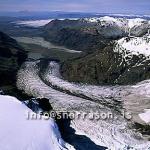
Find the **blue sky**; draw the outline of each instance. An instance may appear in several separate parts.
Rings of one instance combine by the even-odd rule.
[[[53,11],[57,10],[61,11],[80,12],[90,12],[109,13],[123,13],[146,14],[150,14],[150,0],[0,0],[0,11],[25,11],[23,10],[32,11]]]

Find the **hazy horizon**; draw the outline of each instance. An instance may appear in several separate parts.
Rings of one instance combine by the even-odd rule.
[[[95,13],[113,13],[132,14],[150,14],[150,1],[148,0],[112,0],[114,1],[110,0],[77,0],[76,1],[70,0],[42,0],[44,1],[36,0],[28,0],[24,1],[18,0],[1,0],[0,3],[0,12],[14,12],[23,11],[46,12],[57,11],[72,12],[76,12]]]
[[[53,13],[54,12],[55,13],[56,12],[60,13],[58,12],[63,13],[86,13],[93,14],[91,13],[96,14],[96,13],[99,14],[122,14],[131,15],[129,14],[134,15],[150,15],[150,13],[135,13],[121,12],[116,12],[118,13],[112,12],[94,12],[90,11],[92,12],[84,11],[65,11],[57,10],[53,10],[47,11],[49,10],[45,11],[44,10],[40,11],[34,10],[35,11],[30,10],[26,10],[14,11],[4,11],[0,10],[0,13],[41,13],[39,12],[43,13],[47,13],[45,12],[49,13]]]

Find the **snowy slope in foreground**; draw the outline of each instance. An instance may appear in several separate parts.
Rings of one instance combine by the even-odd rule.
[[[64,148],[66,144],[64,142],[61,138],[57,126],[54,121],[54,120],[32,120],[28,120],[26,116],[26,112],[29,112],[34,113],[19,101],[16,98],[8,96],[4,96],[0,95],[0,149],[3,150],[67,150],[67,148]]]

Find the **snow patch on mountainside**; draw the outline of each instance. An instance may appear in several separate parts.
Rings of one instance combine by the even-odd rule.
[[[127,25],[127,21],[123,18],[117,18],[106,16],[98,18],[94,17],[96,18],[85,18],[85,21],[95,23],[101,23],[101,25],[112,25],[110,26],[114,25],[117,25],[121,27],[125,25]]]
[[[0,149],[3,150],[67,150],[66,145],[66,144],[61,138],[58,128],[53,119],[47,120],[41,119],[43,120],[28,120],[27,117],[27,112],[30,113],[34,114],[34,112],[33,112],[17,99],[13,97],[0,95]],[[72,148],[69,145],[69,150]]]
[[[129,28],[133,28],[135,26],[140,26],[146,22],[146,20],[140,18],[136,18],[134,19],[130,19],[126,20],[128,21],[128,26]]]
[[[139,56],[140,55],[144,55],[142,56],[148,59],[150,59],[150,35],[146,35],[142,37],[126,37],[121,39],[116,42],[116,45],[114,49],[114,52],[118,52],[119,53],[123,56],[126,61],[128,60],[126,59],[132,58],[133,55]]]
[[[146,109],[145,108],[144,113],[139,114],[139,117],[146,123],[150,123],[150,109]]]
[[[150,97],[150,80],[146,80],[144,81],[143,81],[133,86],[136,92],[141,95],[145,95],[146,97]]]

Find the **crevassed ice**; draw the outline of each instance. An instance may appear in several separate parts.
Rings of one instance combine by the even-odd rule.
[[[71,123],[71,127],[73,127],[78,134],[85,135],[98,145],[105,146],[111,149],[119,150],[122,149],[126,150],[131,149],[142,150],[140,149],[146,150],[150,147],[150,143],[142,139],[141,134],[135,133],[132,129],[128,128],[127,123],[122,117],[114,112],[116,117],[112,120],[92,120],[87,119],[83,120],[82,118],[73,120]],[[59,110],[64,109],[64,110],[84,112],[94,112],[98,111],[102,109],[100,104],[85,99],[80,97],[67,94],[54,89],[43,82],[42,78],[39,75],[40,71],[38,67],[36,60],[35,62],[26,62],[18,74],[18,78],[17,83],[19,89],[23,90],[27,93],[32,95],[36,97],[44,97],[49,99],[54,109]],[[59,85],[62,90],[66,87],[64,85],[68,86],[67,89],[73,92],[79,93],[81,92],[78,86],[67,83],[59,79],[60,75],[59,70],[59,66],[57,63],[51,62],[48,68],[50,68],[46,71],[45,78],[48,74],[47,82],[48,81],[55,86]],[[104,89],[105,92],[103,93],[103,87],[99,87],[93,86],[89,87],[85,87],[86,85],[80,88],[91,89],[96,88],[96,93],[95,97],[99,91],[99,95],[104,94],[105,97],[111,91],[111,87],[107,88],[106,86]],[[107,107],[105,107],[104,111],[108,112],[111,110]],[[89,94],[88,96],[94,97],[94,89],[93,91],[93,95]],[[124,88],[121,90],[125,90]],[[105,101],[105,99],[102,100]]]

